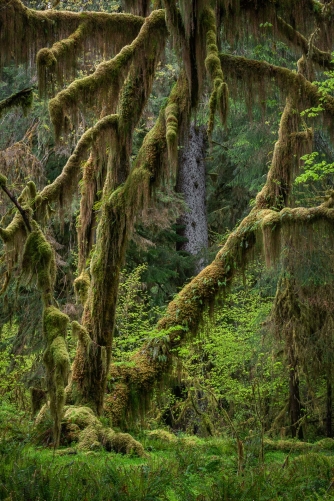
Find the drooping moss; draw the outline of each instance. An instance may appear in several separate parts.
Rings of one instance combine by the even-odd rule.
[[[80,166],[88,149],[92,144],[101,142],[101,151],[106,144],[106,136],[110,135],[117,128],[118,122],[118,115],[108,115],[100,120],[92,127],[85,132],[80,139],[74,151],[66,163],[60,175],[56,178],[54,182],[47,186],[42,190],[36,203],[39,202],[37,208],[40,212],[41,220],[48,204],[57,201],[64,203],[68,200],[70,200],[73,193],[77,188],[81,173]]]
[[[296,99],[295,104],[296,107],[303,106],[318,106],[319,102],[323,97],[316,85],[312,84],[301,74],[288,69],[270,64],[265,61],[251,60],[243,57],[226,54],[220,54],[219,57],[228,79],[231,82],[230,89],[234,89],[235,94],[239,86],[241,91],[246,97],[246,103],[251,106],[258,96],[262,102],[264,96],[263,93],[265,89],[269,90],[274,80],[285,96],[287,92]],[[327,96],[325,101],[321,104],[324,108],[324,122],[326,126],[326,118],[330,118],[334,116],[334,100],[331,96]],[[247,86],[244,85],[247,81]]]
[[[20,91],[1,101],[0,102],[0,116],[6,111],[11,108],[15,106],[20,106],[25,114],[31,107],[33,99],[33,88],[27,88],[29,89],[24,89]]]
[[[68,114],[72,114],[75,124],[78,103],[84,101],[86,107],[99,104],[102,106],[106,106],[110,113],[114,113],[117,110],[109,108],[111,103],[115,106],[121,85],[128,71],[132,61],[137,60],[137,71],[142,63],[142,54],[148,51],[157,52],[157,46],[164,42],[166,33],[164,31],[165,26],[164,11],[160,10],[152,13],[145,21],[138,35],[132,43],[126,46],[111,60],[98,65],[95,71],[92,75],[79,79],[71,83],[68,88],[58,93],[56,97],[50,101],[49,106],[50,115],[54,125],[57,138],[66,124],[65,118]],[[152,60],[152,55],[146,54],[146,65]],[[113,88],[111,97],[111,87],[115,87]]]
[[[25,244],[22,262],[22,270],[24,275],[31,279],[36,273],[38,287],[43,293],[43,300],[45,305],[47,306],[51,305],[52,301],[54,280],[55,280],[55,266],[54,253],[50,245],[47,241],[44,235],[40,229],[37,228],[29,234]]]
[[[110,56],[121,49],[125,44],[129,43],[136,37],[144,19],[136,15],[99,12],[86,12],[78,13],[49,9],[42,11],[35,11],[24,6],[20,0],[13,0],[5,4],[0,12],[0,23],[2,27],[0,35],[0,67],[11,63],[13,56],[17,64],[24,63],[34,65],[36,55],[41,48],[46,47],[63,40],[60,44],[53,47],[56,56],[61,64],[56,76],[61,77],[61,68],[65,72],[70,69],[69,63],[72,59],[71,50],[78,54],[78,50],[89,52],[94,56],[98,54]],[[81,34],[80,26],[85,28]]]

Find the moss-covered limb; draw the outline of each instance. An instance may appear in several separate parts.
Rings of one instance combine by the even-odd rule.
[[[26,88],[16,93],[1,101],[0,102],[0,117],[6,111],[13,107],[18,106],[22,108],[25,115],[32,105],[33,97],[33,88]]]
[[[81,21],[78,27],[68,38],[58,41],[50,48],[44,48],[39,51],[37,57],[37,61],[39,80],[39,90],[42,95],[50,94],[54,87],[55,80],[62,86],[64,79],[72,78],[76,75],[77,59],[80,53],[89,53],[91,57],[102,54],[105,58],[119,52],[123,46],[130,43],[136,38],[143,23],[144,19],[140,17],[131,16],[123,14],[107,14],[101,13],[101,18],[96,16],[90,16],[94,13],[86,13],[81,16]]]
[[[222,123],[225,124],[227,116],[229,96],[227,84],[224,81],[224,77],[221,65],[217,43],[216,15],[211,8],[205,8],[202,14],[200,23],[206,34],[206,53],[205,66],[212,82],[213,88],[209,102],[209,107],[210,113],[208,127],[208,136],[211,137],[214,125],[214,118],[216,110],[218,110]]]
[[[16,235],[24,233],[23,234],[23,236],[26,232],[26,227],[24,223],[24,221],[21,215],[22,214],[17,213],[7,227],[5,228],[0,227],[0,236],[4,242],[4,243],[9,244],[13,241]]]
[[[310,60],[322,68],[329,70],[334,70],[334,64],[332,61],[332,56],[330,52],[323,51],[319,49],[311,42],[299,32],[293,28],[290,24],[286,23],[279,15],[277,18],[277,27],[281,34],[295,47],[299,47],[304,55]]]
[[[224,33],[228,40],[235,41],[236,38],[247,35],[259,36],[262,31],[261,24],[270,23],[275,31],[278,16],[282,17],[286,23],[293,26],[301,33],[309,33],[313,31],[315,26],[319,26],[320,30],[317,43],[321,50],[327,50],[332,47],[333,39],[333,5],[323,4],[319,2],[311,0],[303,0],[299,1],[291,0],[280,0],[273,2],[259,2],[255,0],[218,0],[217,5],[218,16],[224,29]]]
[[[6,177],[0,174],[0,186],[1,188],[6,194],[12,202],[16,207],[21,215],[25,225],[29,233],[31,230],[31,226],[29,220],[29,212],[24,209],[19,203],[16,199],[14,195],[9,191],[6,185],[5,178]]]
[[[77,13],[66,11],[58,11],[51,9],[43,11],[35,11],[24,6],[20,0],[4,0],[0,12],[0,22],[1,26],[0,39],[0,67],[11,63],[13,57],[17,64],[24,63],[34,64],[36,55],[40,49],[58,41],[69,37],[84,22],[88,21],[90,28],[85,36],[85,49],[91,49],[93,53],[106,51],[108,56],[114,51],[118,52],[122,46],[135,38],[144,20],[140,17],[128,14],[89,12]]]
[[[257,85],[257,94],[261,96],[261,91],[266,85],[270,86],[273,79],[279,87],[282,93],[288,93],[297,97],[296,104],[302,108],[309,105],[314,106],[318,105],[320,99],[326,116],[332,118],[334,114],[334,98],[328,95],[324,101],[323,96],[319,91],[316,85],[312,84],[301,74],[282,67],[275,66],[263,61],[251,60],[243,57],[226,54],[220,54],[220,59],[228,79],[235,83],[241,83],[246,81],[250,89],[254,94],[254,85]]]
[[[71,196],[77,188],[80,177],[82,173],[80,168],[88,149],[94,144],[97,149],[103,154],[104,148],[108,142],[108,139],[118,127],[118,115],[108,115],[99,121],[91,128],[84,133],[78,143],[74,151],[68,160],[61,173],[54,182],[44,188],[37,196],[35,200],[34,209],[41,212],[41,218],[45,214],[45,210],[48,204],[57,201],[63,203],[71,199]]]
[[[170,167],[170,173],[172,177],[172,181],[176,181],[176,177],[178,162],[178,149],[179,143],[185,139],[185,132],[188,131],[188,126],[190,111],[190,102],[189,87],[187,78],[184,72],[181,72],[177,82],[172,90],[165,110],[166,132],[166,136],[168,156]]]
[[[76,69],[76,60],[77,56],[85,37],[90,31],[90,24],[87,19],[79,25],[75,32],[71,34],[68,38],[57,42],[50,48],[44,48],[39,51],[37,55],[37,61],[39,90],[40,96],[45,97],[54,92],[54,75],[61,86],[64,80],[70,77],[74,78]]]
[[[164,10],[159,10],[152,13],[145,21],[138,35],[132,43],[126,46],[111,60],[98,65],[95,71],[92,75],[79,79],[71,83],[68,88],[57,94],[57,96],[50,101],[49,106],[50,115],[55,128],[56,137],[58,137],[63,129],[66,128],[66,117],[72,114],[75,118],[79,102],[84,102],[86,107],[93,106],[98,106],[104,104],[109,108],[112,102],[113,109],[109,112],[115,112],[118,99],[119,90],[130,67],[132,61],[138,61],[135,64],[138,69],[143,59],[143,54],[146,54],[147,64],[151,61],[147,53],[151,54],[165,39],[165,27]]]
[[[292,185],[295,175],[299,168],[299,160],[301,156],[312,151],[313,137],[312,129],[299,132],[300,120],[300,116],[296,109],[296,99],[289,96],[286,101],[286,105],[280,121],[278,140],[275,145],[272,161],[265,185],[256,197],[256,203],[259,208],[274,208],[278,210],[290,204],[290,197]]]

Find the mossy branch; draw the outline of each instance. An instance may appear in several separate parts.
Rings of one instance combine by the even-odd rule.
[[[31,231],[31,226],[29,220],[29,213],[24,209],[22,207],[18,202],[14,195],[9,191],[6,185],[6,177],[0,174],[0,187],[6,194],[12,202],[16,207],[21,215],[23,220],[26,227],[29,232]]]
[[[277,16],[277,28],[286,38],[292,45],[300,48],[305,56],[306,56],[313,62],[322,68],[329,70],[334,70],[334,64],[332,60],[332,56],[330,52],[323,51],[319,49],[312,43],[310,47],[310,41],[305,37],[301,33],[295,29],[289,24],[284,21],[280,16]]]
[[[112,95],[114,99],[112,99],[114,110],[118,101],[118,96],[120,87],[134,59],[141,60],[146,51],[150,46],[154,48],[157,41],[164,37],[165,21],[163,9],[152,13],[145,21],[138,35],[132,43],[124,47],[112,60],[99,64],[92,75],[77,80],[71,83],[68,88],[58,93],[56,97],[51,100],[49,104],[49,108],[51,119],[54,125],[56,137],[58,139],[62,130],[66,127],[66,121],[65,117],[69,114],[75,115],[79,102],[84,101],[86,107],[101,104]]]
[[[217,43],[217,35],[216,20],[215,15],[212,9],[206,8],[203,12],[201,18],[201,23],[204,27],[206,34],[206,53],[205,66],[212,82],[213,88],[209,102],[209,107],[210,113],[208,127],[208,136],[211,138],[214,126],[214,118],[216,110],[218,110],[220,118],[224,125],[226,122],[228,109],[229,95],[227,84],[224,81],[224,76],[221,65]]]
[[[1,27],[0,38],[0,67],[11,63],[13,58],[17,64],[23,63],[33,65],[37,54],[40,49],[51,45],[58,40],[66,40],[84,23],[88,23],[89,27],[84,36],[85,43],[87,48],[92,48],[93,52],[106,50],[109,55],[113,50],[119,51],[123,45],[128,43],[136,37],[144,21],[142,17],[129,14],[90,12],[77,13],[68,11],[59,11],[52,9],[41,11],[30,9],[24,6],[20,0],[4,0],[0,10],[0,23]]]
[[[226,54],[220,54],[220,58],[223,68],[230,79],[235,82],[248,82],[255,83],[263,88],[265,82],[269,84],[274,79],[281,90],[285,93],[294,94],[298,99],[296,103],[300,102],[305,107],[307,101],[311,105],[318,105],[320,99],[326,116],[334,117],[334,98],[330,96],[324,97],[322,93],[318,90],[317,86],[311,83],[301,74],[288,69],[270,64],[264,61],[252,60],[243,57]]]
[[[60,200],[64,202],[66,199],[70,199],[72,193],[77,188],[79,179],[81,174],[80,166],[89,148],[105,134],[109,134],[113,131],[117,130],[118,124],[118,115],[108,115],[96,123],[93,127],[89,129],[83,134],[76,147],[63,169],[61,174],[56,178],[54,182],[46,186],[36,198],[35,203],[35,208],[44,212],[47,205],[55,201]]]
[[[21,107],[25,115],[32,105],[33,97],[33,87],[29,88],[26,88],[16,93],[1,101],[0,102],[0,117],[6,111],[13,107]]]

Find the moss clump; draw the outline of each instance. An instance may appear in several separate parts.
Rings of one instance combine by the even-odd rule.
[[[148,431],[147,435],[152,439],[153,439],[168,443],[174,443],[177,441],[177,437],[171,433],[165,430],[159,429],[156,430]]]
[[[97,417],[96,417],[94,413],[89,407],[81,406],[70,406],[65,408],[64,419],[66,421],[73,424],[76,424],[81,430],[89,426],[97,426],[101,424]]]
[[[80,275],[80,276],[75,279],[74,284],[74,288],[77,299],[79,300],[82,305],[84,305],[86,301],[88,296],[88,292],[90,284],[90,279],[89,275],[87,271],[83,271]]]
[[[145,455],[145,453],[142,444],[135,440],[132,436],[127,433],[116,433],[112,438],[111,443],[112,447],[115,452],[126,454],[134,454],[140,457]]]
[[[79,435],[78,450],[83,451],[99,450],[102,449],[102,445],[99,439],[99,428],[103,428],[101,424],[98,426],[90,425],[85,428],[81,431]]]
[[[113,451],[128,454],[135,454],[142,457],[145,454],[142,445],[129,434],[120,433],[116,433],[111,429],[103,426],[90,408],[82,406],[70,406],[65,409],[63,420],[63,426],[65,430],[72,430],[73,441],[78,441],[77,449],[83,451],[97,450],[103,448],[109,451]],[[69,441],[68,433],[66,431],[67,440]]]

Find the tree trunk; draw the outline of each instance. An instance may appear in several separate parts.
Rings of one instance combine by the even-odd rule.
[[[303,431],[300,422],[302,416],[300,400],[299,383],[299,379],[297,373],[297,361],[294,356],[294,355],[290,353],[290,362],[289,366],[290,370],[289,379],[289,406],[291,426],[290,426],[292,437],[294,438],[298,436],[299,439],[303,439]]]
[[[198,256],[196,271],[198,273],[203,269],[206,264],[206,259],[205,255],[208,244],[208,236],[206,206],[205,167],[204,158],[206,133],[202,127],[196,127],[193,123],[190,127],[189,138],[182,155],[179,164],[177,186],[177,191],[184,194],[184,198],[187,208],[185,213],[180,219],[180,224],[184,227],[181,231],[182,236],[187,240],[180,244],[179,250],[183,250],[190,253],[191,255]]]

